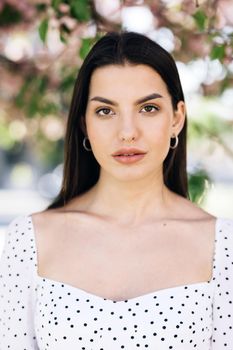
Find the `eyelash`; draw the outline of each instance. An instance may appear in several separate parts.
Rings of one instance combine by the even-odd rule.
[[[100,114],[100,111],[107,110],[109,110],[110,112],[111,109],[107,107],[102,107],[104,108],[101,108],[95,111],[96,114],[102,116],[108,116],[112,114]],[[141,109],[143,109],[147,107],[151,107],[155,108],[156,111],[158,111],[161,109],[158,106],[150,104],[143,106],[143,108]],[[155,111],[151,112],[144,112],[147,113],[151,114],[155,112]]]

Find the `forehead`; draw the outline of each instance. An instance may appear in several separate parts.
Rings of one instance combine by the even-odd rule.
[[[90,86],[90,95],[94,94],[98,92],[98,94],[115,93],[120,93],[126,96],[132,94],[140,95],[141,92],[144,96],[148,91],[148,93],[159,92],[168,95],[167,88],[165,83],[162,79],[160,75],[151,67],[146,65],[141,64],[135,65],[126,64],[124,65],[109,65],[95,69],[91,77]]]

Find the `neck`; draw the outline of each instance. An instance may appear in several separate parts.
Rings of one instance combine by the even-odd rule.
[[[172,207],[170,199],[173,193],[164,185],[162,172],[159,177],[158,174],[154,174],[150,179],[148,178],[126,181],[120,181],[114,178],[109,179],[106,175],[100,173],[100,177],[93,189],[93,194],[91,204],[89,209],[101,215],[107,216],[120,224],[125,225],[136,226],[154,219],[160,219],[167,218],[172,212]]]

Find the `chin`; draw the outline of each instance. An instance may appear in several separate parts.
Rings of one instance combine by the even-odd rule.
[[[135,170],[137,169],[130,168],[132,169],[122,169],[122,170],[118,172],[112,173],[112,175],[115,179],[120,181],[129,182],[141,180],[146,177],[149,173],[140,169]]]

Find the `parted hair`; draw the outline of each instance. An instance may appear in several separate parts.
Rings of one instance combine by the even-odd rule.
[[[85,136],[81,123],[81,117],[85,116],[89,91],[90,80],[93,72],[97,68],[109,65],[140,64],[148,65],[157,72],[165,83],[171,98],[173,109],[176,110],[179,101],[184,101],[184,96],[176,64],[172,56],[160,45],[149,38],[141,34],[133,32],[122,31],[120,32],[108,32],[103,36],[94,44],[84,60],[77,75],[71,102],[67,123],[64,144],[64,159],[62,185],[60,191],[57,196],[48,207],[47,209],[61,207],[71,199],[85,192],[98,182],[100,167],[92,152],[87,152],[83,146],[83,140]],[[163,163],[163,176],[164,184],[172,191],[186,198],[189,198],[186,165],[186,153],[187,115],[183,127],[179,134],[179,145],[174,149],[170,149]]]

